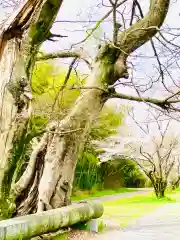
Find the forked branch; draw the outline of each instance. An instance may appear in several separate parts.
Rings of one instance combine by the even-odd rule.
[[[145,16],[145,17],[138,21],[127,29],[127,30],[120,34],[119,34],[118,38],[118,42],[119,46],[123,52],[124,53],[128,56],[128,55],[141,46],[149,40],[157,33],[159,28],[160,28],[164,21],[168,11],[170,0],[151,0],[150,3],[149,11]]]

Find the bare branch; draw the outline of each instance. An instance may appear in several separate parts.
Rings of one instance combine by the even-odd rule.
[[[91,30],[83,40],[79,42],[72,45],[72,46],[76,46],[76,45],[84,43],[85,41],[89,39],[92,35],[98,28],[105,19],[109,17],[114,10],[113,9],[113,8],[105,14],[96,24],[94,28],[92,29]],[[116,9],[117,8],[126,2],[128,0],[123,0],[118,4],[116,5]]]
[[[180,91],[177,91],[177,92],[173,94],[164,100],[167,101],[172,98],[180,94]]]
[[[165,101],[167,100],[165,99],[166,100],[161,100],[153,98],[139,97],[128,95],[120,93],[110,93],[109,96],[109,98],[117,98],[133,101],[149,103],[156,105],[159,107],[160,107],[166,110],[167,109],[169,108],[171,104],[175,103],[179,103],[180,101],[180,100]]]
[[[74,58],[71,63],[69,67],[68,71],[64,80],[64,84],[62,86],[59,90],[55,98],[54,102],[52,106],[52,111],[53,111],[55,106],[60,94],[64,89],[65,88],[67,83],[69,79],[74,65],[77,59],[78,58]]]
[[[121,26],[121,24],[119,23],[117,23],[117,18],[116,14],[117,16],[116,12],[119,5],[118,4],[118,0],[115,0],[114,2],[111,0],[109,0],[112,6],[113,10],[113,29],[114,27],[113,32],[113,43],[116,44],[117,44],[118,33],[119,29]]]
[[[37,57],[37,61],[41,61],[54,59],[61,58],[77,58],[81,59],[90,67],[91,65],[87,59],[83,56],[82,55],[81,53],[69,51],[64,51],[60,52],[47,54],[45,54],[41,56]]]
[[[130,23],[130,27],[133,23],[133,21],[135,13],[136,4],[136,0],[133,0],[132,10],[131,14]]]
[[[140,152],[142,156],[146,159],[153,165],[155,164],[151,161],[152,157],[148,152],[143,152],[142,145],[140,148]]]

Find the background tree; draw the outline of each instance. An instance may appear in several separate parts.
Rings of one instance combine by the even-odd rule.
[[[170,180],[170,176],[172,172],[178,165],[179,153],[180,155],[179,148],[179,134],[170,134],[170,121],[166,121],[166,122],[156,119],[156,121],[153,125],[155,129],[156,125],[159,132],[157,136],[149,132],[147,141],[145,135],[143,142],[138,144],[136,142],[134,147],[130,143],[129,145],[132,150],[134,156],[134,160],[143,171],[150,180],[154,189],[156,196],[160,198],[164,197],[166,189]]]
[[[172,188],[174,190],[179,187],[180,181],[180,161],[179,156],[176,161],[175,165],[172,171],[171,170],[170,179],[170,185]]]

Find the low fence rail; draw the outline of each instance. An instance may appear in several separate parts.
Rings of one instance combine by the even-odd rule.
[[[76,203],[66,207],[51,210],[40,213],[19,217],[11,219],[5,220],[0,221],[0,240],[17,240],[30,239],[33,237],[39,236],[50,232],[54,232],[62,228],[74,225],[75,224],[88,221],[92,219],[96,219],[102,216],[103,212],[103,206],[101,202],[95,201]]]

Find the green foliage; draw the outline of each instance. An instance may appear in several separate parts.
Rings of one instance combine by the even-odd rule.
[[[51,82],[53,82],[54,68],[54,66],[47,63],[42,63],[44,64],[36,64],[33,74],[32,79],[32,89],[34,93],[40,95],[46,92],[47,92],[48,89]]]
[[[101,164],[101,173],[103,178],[104,186],[105,188],[122,187],[144,187],[146,182],[146,178],[145,176],[140,170],[134,162],[130,160],[116,158],[109,161],[105,162]]]
[[[44,117],[38,116],[33,116],[30,118],[29,125],[29,135],[34,136],[36,133],[36,135],[40,133],[46,126],[48,122],[48,119]]]
[[[89,230],[87,224],[88,223],[77,223],[73,225],[72,228],[72,229],[85,230]]]
[[[107,107],[104,107],[100,115],[98,120],[94,122],[90,135],[93,140],[101,140],[106,138],[116,133],[117,133],[117,128],[123,123],[124,117],[122,112],[116,112],[115,109],[105,106]]]
[[[71,107],[79,95],[80,91],[76,89],[69,89],[73,86],[77,86],[81,83],[79,79],[72,73],[65,87],[64,80],[66,76],[66,71],[61,69],[60,71],[53,65],[46,63],[42,64],[36,64],[33,74],[32,81],[32,86],[34,94],[35,99],[33,108],[35,109],[34,113],[37,115],[44,116],[48,117],[49,119],[53,117],[57,119],[58,118],[62,118],[64,114],[66,114],[67,110]],[[52,108],[53,105],[53,110]]]
[[[107,107],[104,107],[98,119],[95,120],[92,127],[90,134],[90,135],[87,141],[83,152],[79,157],[76,169],[75,176],[74,185],[75,189],[79,188],[80,189],[86,189],[90,190],[94,188],[102,188],[102,179],[101,168],[99,164],[98,152],[94,146],[92,144],[94,140],[102,140],[116,133],[117,133],[117,128],[123,123],[124,117],[122,113],[121,112],[117,112],[111,107],[112,108],[105,106]]]
[[[3,178],[1,190],[0,207],[0,211],[1,209],[0,215],[4,218],[8,218],[12,216],[16,208],[14,202],[15,202],[13,194],[11,187],[15,182],[17,182],[25,169],[28,163],[31,150],[31,145],[30,143],[33,138],[36,137],[40,136],[42,134],[47,123],[47,119],[46,118],[38,117],[31,117],[26,123],[26,125],[24,126],[20,135],[19,136],[17,131],[17,139],[14,140],[14,146],[12,150],[12,158],[9,160],[8,165]]]
[[[93,191],[93,188],[97,192],[97,189],[101,190],[106,188],[109,189],[118,189],[121,187],[145,187],[147,181],[146,177],[140,170],[135,163],[129,160],[117,159],[103,163],[99,164],[99,160],[96,151],[90,153],[90,148],[88,151],[85,149],[77,164],[75,175],[74,186],[74,191],[78,193],[77,189],[88,190]]]
[[[146,178],[145,176],[140,170],[134,162],[130,160],[126,161],[127,162],[122,161],[120,168],[123,174],[124,178],[124,185],[130,187],[139,187],[144,186],[145,182],[146,182]]]
[[[103,220],[99,220],[98,223],[98,232],[101,233],[105,231],[107,227],[105,223],[104,224]]]
[[[90,135],[87,141],[83,152],[79,157],[76,169],[75,175],[74,186],[75,188],[86,189],[90,190],[91,189],[95,187],[101,188],[102,183],[100,165],[98,164],[99,162],[98,153],[92,143],[93,140],[102,140],[108,137],[117,132],[117,127],[122,123],[123,119],[123,114],[119,112],[115,112],[113,108],[105,107],[102,111],[99,118],[96,121],[95,120],[91,130]]]
[[[16,209],[16,206],[14,202],[14,199],[10,197],[5,199],[1,197],[0,200],[0,220],[2,220],[6,219],[11,218],[14,213]]]
[[[76,167],[74,183],[74,188],[77,189],[87,189],[89,190],[93,188],[93,187],[101,184],[101,178],[99,174],[99,168],[98,164],[99,160],[98,159],[97,154],[93,148],[89,148],[88,150],[87,146],[84,150],[83,154],[79,157],[78,162]]]

